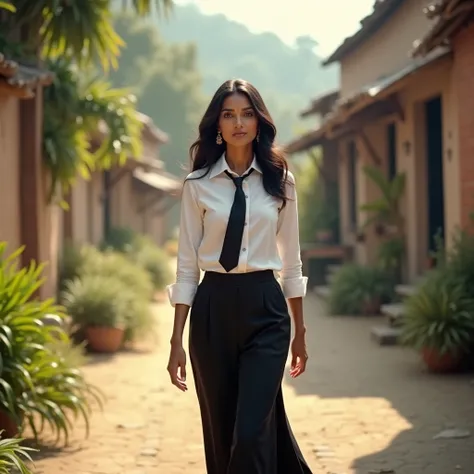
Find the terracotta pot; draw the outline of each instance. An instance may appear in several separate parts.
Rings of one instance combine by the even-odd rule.
[[[0,439],[3,438],[3,439],[8,438],[12,438],[16,437],[19,433],[19,427],[18,425],[9,414],[4,411],[0,410],[0,431],[4,431],[0,435]]]
[[[452,372],[459,368],[463,357],[459,354],[447,353],[440,355],[438,351],[434,349],[428,348],[422,348],[422,357],[424,362],[429,370],[433,372],[443,373]]]
[[[89,348],[93,351],[105,353],[113,353],[118,351],[121,347],[124,335],[124,329],[119,328],[96,326],[89,326],[85,329],[85,333]]]
[[[363,315],[376,315],[380,314],[381,307],[381,303],[379,299],[378,298],[373,300],[365,301],[362,305],[362,306],[361,310]]]

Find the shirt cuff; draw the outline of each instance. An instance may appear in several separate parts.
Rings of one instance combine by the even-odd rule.
[[[306,295],[308,278],[304,276],[299,277],[281,281],[283,291],[285,298],[289,299],[290,298],[305,297]]]
[[[167,286],[167,290],[169,301],[172,307],[175,307],[176,304],[184,304],[189,306],[193,306],[192,305],[197,288],[198,285],[196,284],[184,282],[179,282]]]

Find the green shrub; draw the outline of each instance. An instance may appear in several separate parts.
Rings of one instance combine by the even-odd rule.
[[[96,275],[110,280],[113,279],[118,280],[127,288],[135,292],[137,296],[149,301],[151,300],[153,293],[153,285],[149,273],[123,254],[109,251],[110,252],[91,252],[85,261],[81,273],[81,278]]]
[[[112,276],[106,277],[100,275],[90,274],[76,279],[68,283],[66,289],[63,294],[63,303],[67,312],[72,318],[74,323],[84,327],[91,326],[104,326],[125,329],[129,315],[127,313],[129,308],[127,304],[130,297],[129,294],[134,291],[128,288],[121,282]]]
[[[150,276],[155,290],[161,290],[165,288],[167,284],[171,282],[172,276],[171,269],[169,263],[169,257],[162,249],[152,244],[150,245],[145,245],[135,251],[130,257],[134,263],[135,263],[146,270]]]
[[[0,470],[0,474],[10,474],[14,468],[21,474],[32,474],[32,471],[28,467],[25,462],[32,462],[29,452],[36,451],[30,448],[21,446],[22,439],[10,439],[0,439]],[[0,431],[0,438],[1,438],[2,431]]]
[[[418,349],[433,349],[441,354],[450,353],[458,354],[468,352],[474,343],[474,298],[467,293],[460,282],[451,278],[449,274],[441,270],[437,270],[429,273],[418,286],[415,293],[406,300],[404,316],[402,320],[402,331],[401,340],[406,344]]]
[[[446,253],[444,260],[439,268],[443,270],[449,278],[449,279],[454,280],[464,287],[466,292],[472,292],[472,288],[474,288],[474,236],[467,233],[461,230],[454,232],[453,241],[450,251]]]
[[[32,297],[42,284],[42,266],[33,262],[26,268],[19,267],[18,258],[23,249],[5,258],[5,243],[0,243],[0,407],[17,425],[21,433],[27,423],[37,440],[47,425],[57,436],[57,442],[62,436],[67,443],[72,424],[71,418],[83,417],[88,429],[92,401],[101,403],[102,399],[99,391],[85,380],[82,372],[67,359],[57,348],[58,341],[62,341],[66,344],[70,342],[68,334],[60,327],[43,324],[43,319],[50,314],[55,314],[60,320],[64,318],[63,308],[53,305],[52,300],[38,301]]]
[[[72,280],[77,277],[80,273],[83,262],[83,255],[81,251],[81,248],[77,246],[70,242],[68,242],[64,245],[62,254],[60,259],[59,276],[59,288],[61,292],[65,287],[66,282]]]
[[[110,250],[124,253],[130,251],[133,246],[136,236],[136,232],[130,228],[126,227],[115,227],[110,230],[101,243],[99,247],[102,250]]]
[[[332,314],[345,315],[366,313],[365,308],[374,304],[382,304],[392,299],[394,295],[394,284],[393,277],[377,267],[364,266],[355,264],[347,264],[338,270],[330,284],[330,288],[329,307]]]

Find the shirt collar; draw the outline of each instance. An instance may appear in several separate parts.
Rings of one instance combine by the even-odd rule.
[[[224,153],[214,165],[210,173],[209,177],[211,179],[223,173],[227,170],[227,171],[231,172],[231,171],[225,157]],[[261,168],[257,161],[257,160],[254,154],[252,163],[247,171],[253,168],[257,172],[262,173]]]

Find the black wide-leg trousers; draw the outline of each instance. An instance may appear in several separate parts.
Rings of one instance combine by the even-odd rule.
[[[281,384],[290,344],[291,322],[286,301],[279,284],[270,270],[240,274],[226,274],[207,272],[198,288],[190,314],[190,356],[202,418],[207,474],[311,474],[294,437],[285,412]]]

